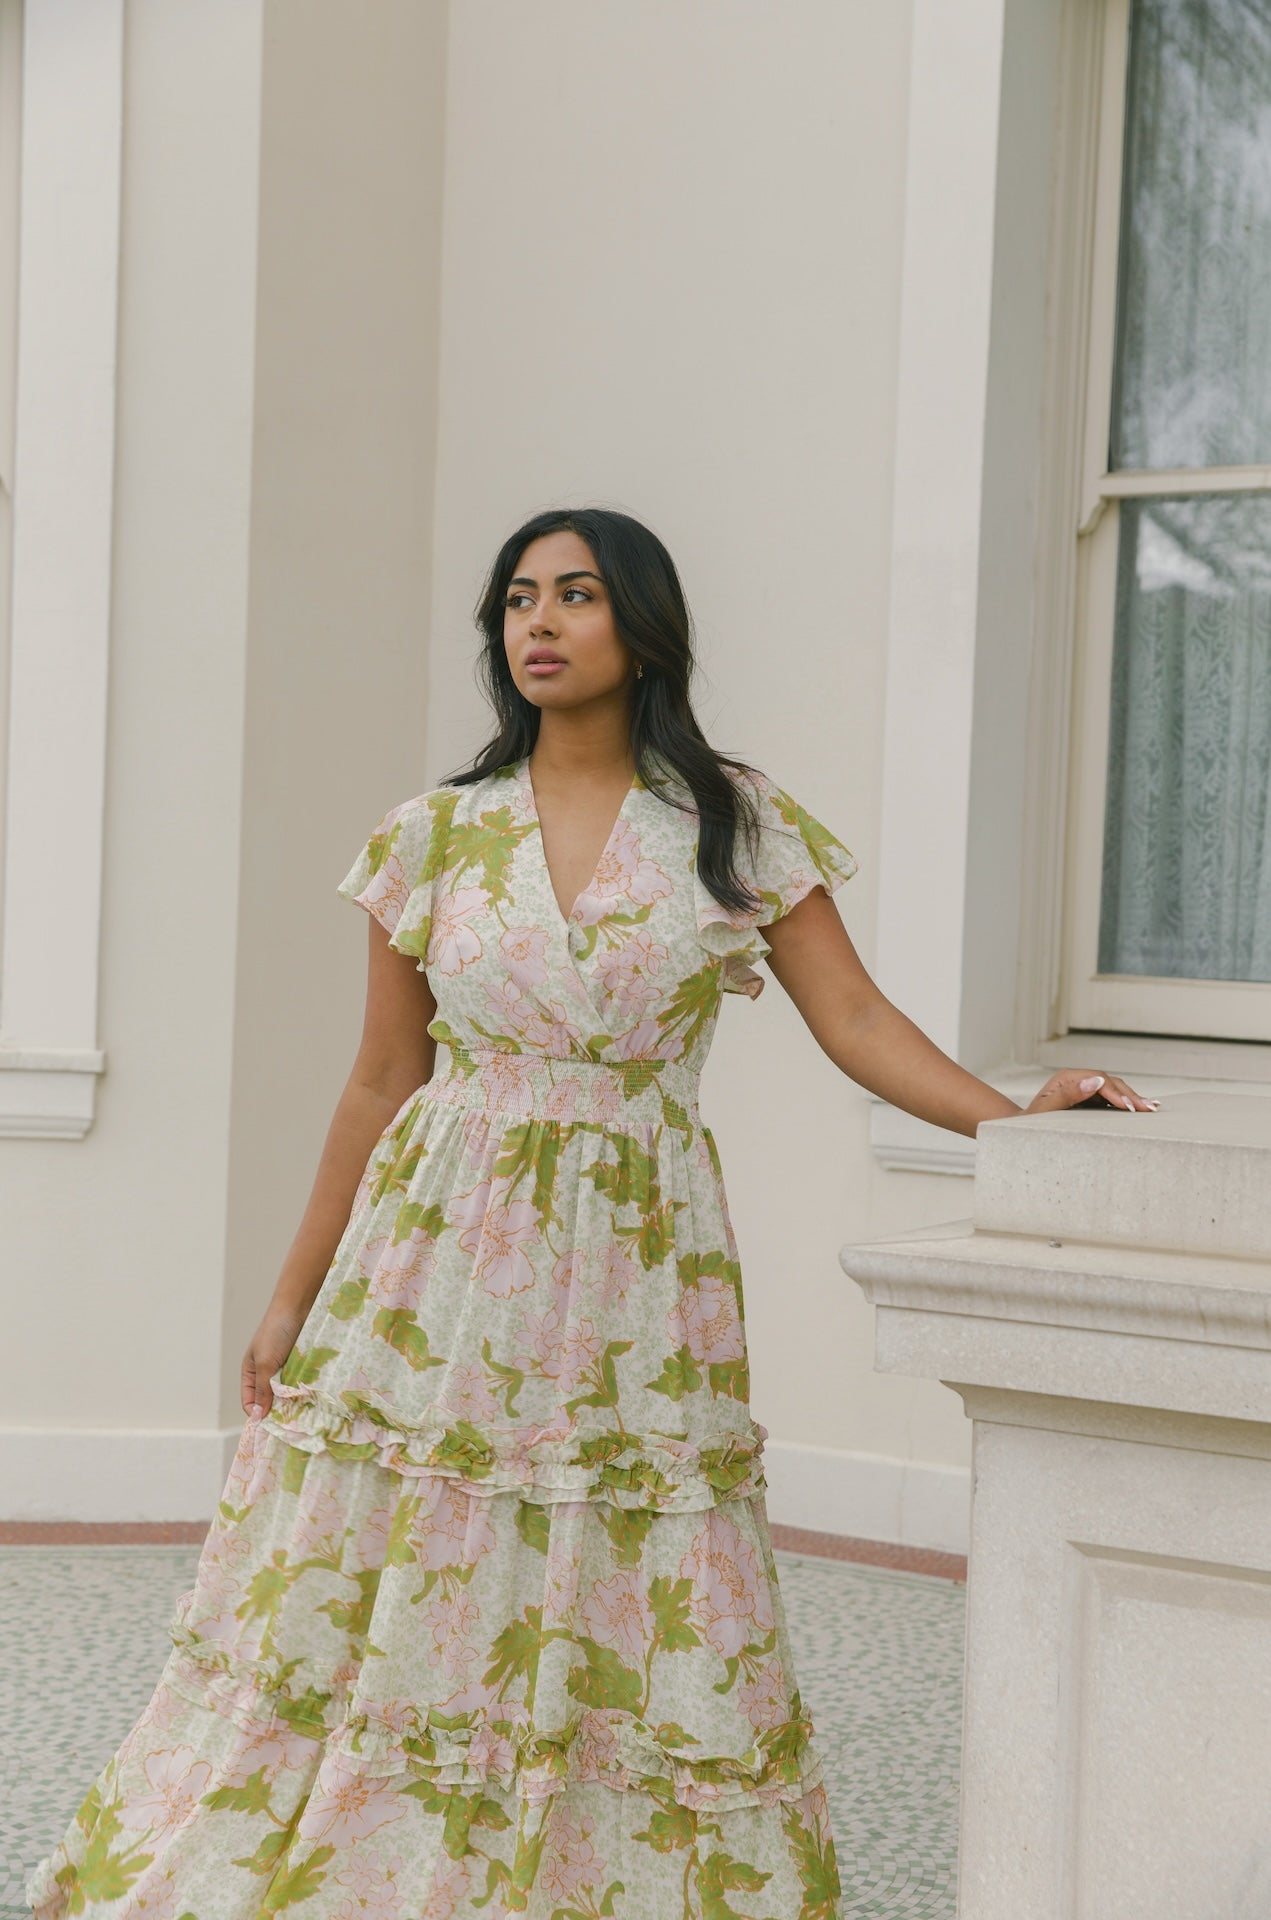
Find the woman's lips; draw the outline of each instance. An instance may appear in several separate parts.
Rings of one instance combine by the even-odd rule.
[[[527,662],[526,670],[529,674],[537,676],[549,676],[563,669],[567,662],[560,660],[551,660],[543,659]]]

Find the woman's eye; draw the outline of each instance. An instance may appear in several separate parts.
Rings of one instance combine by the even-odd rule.
[[[578,587],[569,587],[561,598],[568,599],[570,595],[576,594],[585,599],[590,599],[590,594],[585,590]]]

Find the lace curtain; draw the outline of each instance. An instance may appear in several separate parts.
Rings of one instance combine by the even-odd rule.
[[[1101,972],[1271,982],[1271,495],[1211,494],[1122,502],[1099,963]],[[1271,0],[1133,0],[1128,93],[1121,268],[1110,461],[1114,467],[1155,469],[1271,463]]]

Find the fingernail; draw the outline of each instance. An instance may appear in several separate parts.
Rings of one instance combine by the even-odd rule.
[[[1087,1094],[1094,1092],[1104,1085],[1104,1076],[1090,1076],[1079,1083],[1079,1089],[1082,1093]]]
[[[258,1404],[253,1404],[250,1413],[250,1418],[254,1421],[259,1421],[263,1416],[263,1408]]]

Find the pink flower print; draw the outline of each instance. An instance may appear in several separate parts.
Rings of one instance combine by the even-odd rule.
[[[659,995],[655,979],[669,953],[668,948],[654,940],[647,930],[641,928],[620,946],[605,955],[598,970],[600,980],[606,992],[612,996],[623,1014],[643,1014]]]
[[[541,1218],[529,1199],[504,1203],[509,1183],[503,1179],[490,1179],[447,1203],[447,1217],[461,1227],[457,1244],[474,1258],[474,1275],[495,1298],[506,1298],[533,1285],[534,1270],[522,1246],[537,1239]]]
[[[218,1611],[231,1610],[241,1596],[242,1584],[238,1574],[252,1553],[249,1542],[241,1530],[223,1531],[214,1528],[208,1535],[199,1562],[198,1581],[203,1603]]]
[[[545,1117],[561,1122],[568,1123],[577,1120],[579,1097],[582,1091],[581,1081],[576,1077],[569,1077],[554,1084],[548,1094],[545,1104]]]
[[[353,1920],[394,1920],[401,1910],[396,1880],[405,1868],[402,1856],[394,1855],[382,1867],[354,1852],[350,1864],[334,1875],[335,1884],[351,1888],[349,1899],[338,1909],[337,1920],[343,1920],[346,1914]]]
[[[346,1515],[341,1499],[333,1487],[320,1487],[310,1496],[306,1497],[306,1488],[301,1491],[301,1508],[292,1537],[292,1553],[299,1558],[311,1556],[336,1557],[346,1531]]]
[[[584,1714],[579,1730],[577,1767],[579,1780],[587,1783],[606,1782],[617,1788],[625,1786],[629,1773],[621,1761],[620,1727],[623,1715],[605,1710],[595,1710]]]
[[[635,1570],[623,1570],[607,1582],[596,1581],[589,1596],[582,1603],[579,1614],[584,1633],[598,1644],[615,1650],[630,1664],[642,1665],[654,1630],[654,1621],[643,1584]]]
[[[462,1862],[451,1861],[443,1854],[439,1854],[434,1871],[433,1883],[426,1896],[419,1920],[453,1920],[468,1889],[469,1880],[468,1867]]]
[[[565,1538],[576,1533],[568,1517],[577,1515],[586,1503],[559,1503],[548,1510],[554,1518],[544,1579],[543,1627],[569,1627],[577,1598],[581,1561],[581,1547],[576,1538]]]
[[[433,1641],[428,1656],[431,1664],[439,1667],[448,1678],[458,1678],[475,1655],[472,1633],[479,1619],[479,1608],[460,1593],[454,1594],[438,1591],[423,1612],[423,1625]]]
[[[616,1118],[622,1112],[623,1096],[619,1083],[607,1077],[597,1079],[591,1090],[591,1119],[602,1124]]]
[[[463,1109],[460,1116],[460,1123],[469,1160],[477,1168],[483,1163],[489,1148],[491,1129],[491,1121],[487,1114],[476,1109]]]
[[[166,1684],[161,1682],[152,1696],[143,1716],[145,1726],[156,1732],[166,1732],[185,1708],[186,1702]]]
[[[555,1349],[541,1365],[542,1375],[556,1380],[561,1391],[566,1394],[574,1392],[587,1370],[601,1351],[601,1338],[592,1321],[584,1319],[567,1324]]]
[[[253,1507],[276,1487],[278,1476],[273,1450],[268,1436],[256,1422],[248,1421],[244,1426],[227,1479],[224,1495],[227,1504],[238,1509]]]
[[[557,1258],[552,1269],[551,1278],[552,1286],[559,1300],[562,1295],[568,1298],[578,1288],[586,1263],[586,1251],[581,1248],[575,1248]]]
[[[168,1868],[159,1879],[150,1874],[145,1875],[135,1888],[132,1895],[119,1920],[174,1920],[178,1910],[177,1900],[178,1892],[174,1868]]]
[[[395,1509],[386,1505],[377,1508],[368,1514],[357,1535],[356,1546],[360,1565],[364,1568],[382,1568]]]
[[[628,1291],[637,1278],[636,1262],[630,1251],[619,1243],[612,1243],[599,1254],[597,1261],[599,1272],[597,1284],[597,1298],[602,1306],[616,1305],[625,1308]]]
[[[540,1001],[534,1005],[519,1031],[526,1044],[533,1052],[555,1058],[568,1058],[573,1051],[573,1043],[581,1038],[581,1029],[575,1021],[571,1020],[565,1008],[557,1001]]]
[[[574,917],[583,925],[597,924],[621,902],[639,906],[648,905],[673,893],[672,881],[658,865],[642,855],[638,835],[629,821],[619,818],[591,883],[575,904]]]
[[[445,1388],[438,1405],[451,1419],[461,1419],[479,1425],[496,1417],[498,1409],[483,1368],[478,1361],[452,1365],[447,1374]]]
[[[547,1371],[549,1361],[552,1365],[551,1378],[559,1370],[555,1364],[564,1336],[564,1322],[560,1310],[553,1304],[542,1316],[527,1310],[523,1316],[519,1332],[516,1360],[525,1371]]]
[[[661,1031],[655,1020],[643,1019],[632,1028],[623,1034],[615,1036],[613,1043],[616,1052],[621,1059],[654,1059],[668,1056],[663,1049]]]
[[[583,1888],[596,1886],[604,1881],[607,1871],[606,1861],[597,1854],[592,1842],[596,1821],[589,1815],[574,1817],[557,1798],[552,1808],[547,1839],[540,1865],[539,1883],[553,1903],[567,1900]]]
[[[515,1769],[516,1755],[514,1743],[507,1733],[497,1731],[491,1722],[486,1721],[473,1731],[468,1750],[468,1763],[484,1777],[492,1775],[509,1780]]]
[[[497,1112],[518,1117],[527,1117],[533,1110],[533,1088],[521,1056],[507,1052],[497,1053],[482,1063],[478,1070],[478,1081],[491,1109]]]
[[[683,1287],[678,1300],[666,1317],[668,1332],[674,1351],[685,1345],[699,1365],[721,1364],[740,1359],[744,1356],[744,1338],[734,1285],[719,1276],[704,1276]]]
[[[771,1598],[757,1555],[730,1518],[713,1508],[680,1563],[680,1575],[691,1580],[693,1587],[692,1609],[709,1644],[725,1659],[736,1657],[744,1646],[763,1639],[774,1626]]]
[[[539,927],[511,927],[503,933],[499,944],[509,975],[519,988],[529,989],[542,985],[547,979],[549,970],[546,959],[548,936],[546,929]]]
[[[503,978],[483,984],[482,992],[487,1024],[494,1032],[507,1036],[522,1036],[535,1018],[534,1003],[526,997],[520,986],[510,979]]]
[[[738,1703],[756,1731],[775,1728],[790,1718],[790,1707],[783,1671],[775,1661],[768,1661],[759,1669],[754,1679],[748,1680],[738,1688]]]
[[[388,929],[394,929],[409,897],[410,889],[406,874],[395,852],[390,852],[383,864],[357,898]]]
[[[366,1838],[400,1818],[407,1808],[386,1780],[373,1778],[355,1768],[345,1756],[335,1753],[325,1757],[299,1823],[298,1832],[303,1839],[314,1839],[340,1850]]]
[[[321,1742],[292,1732],[283,1722],[261,1720],[250,1715],[241,1724],[241,1743],[225,1779],[226,1786],[243,1786],[254,1772],[262,1771],[271,1782],[281,1771],[300,1771],[308,1768],[321,1757]]]
[[[714,1164],[709,1142],[703,1134],[699,1133],[696,1140],[695,1150],[697,1166],[703,1170],[713,1172]]]
[[[468,886],[449,892],[438,892],[434,903],[428,951],[430,963],[444,977],[453,977],[480,957],[483,950],[479,934],[469,923],[489,909],[490,897],[482,888]]]
[[[369,1278],[368,1294],[379,1306],[415,1310],[427,1281],[436,1267],[437,1243],[431,1235],[416,1229],[405,1239],[394,1245],[390,1236],[378,1236],[365,1244],[359,1257],[362,1272]]]
[[[151,1791],[137,1796],[122,1807],[119,1816],[123,1824],[132,1829],[149,1830],[158,1835],[176,1831],[194,1817],[201,1799],[210,1789],[212,1769],[208,1762],[197,1758],[193,1749],[183,1746],[151,1753],[146,1759],[144,1769]]]
[[[471,1567],[497,1543],[486,1502],[459,1481],[437,1475],[425,1483],[426,1488],[412,1523],[411,1540],[416,1549],[421,1567],[426,1571],[438,1571],[447,1567]]]

